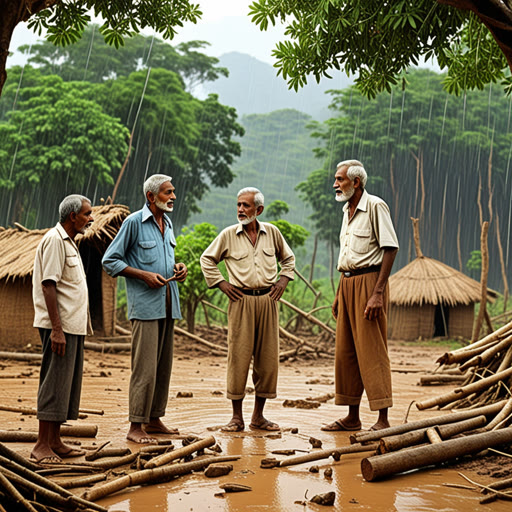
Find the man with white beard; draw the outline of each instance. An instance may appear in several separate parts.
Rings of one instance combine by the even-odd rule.
[[[177,281],[182,283],[187,277],[187,268],[184,263],[175,263],[174,252],[176,242],[172,224],[166,213],[172,212],[176,197],[171,177],[159,173],[149,177],[144,184],[145,206],[125,219],[117,235],[106,251],[102,261],[105,272],[114,277],[120,275],[126,277],[126,286],[129,318],[132,324],[131,373],[129,391],[129,415],[130,427],[126,438],[137,443],[153,443],[158,441],[150,434],[177,434],[179,430],[166,427],[159,418],[164,417],[168,398],[173,356],[174,320],[181,318]]]
[[[264,418],[263,411],[266,400],[276,397],[279,356],[279,335],[278,302],[284,292],[289,280],[293,280],[295,260],[294,255],[277,227],[257,220],[264,208],[264,196],[257,188],[249,187],[239,190],[237,202],[237,215],[239,223],[223,230],[203,253],[200,260],[203,273],[209,288],[217,287],[229,297],[228,316],[228,345],[227,398],[232,400],[233,415],[229,423],[220,429],[226,432],[239,432],[245,429],[242,407],[250,364],[253,358],[252,380],[255,388],[255,403],[249,428],[255,430],[278,431],[280,426]],[[224,259],[230,282],[225,280],[217,266]],[[281,266],[279,278],[277,260]]]
[[[332,312],[337,321],[335,359],[335,405],[348,405],[348,416],[321,427],[325,431],[352,431],[361,429],[360,404],[362,395],[365,390],[371,411],[379,411],[378,420],[370,429],[378,430],[389,427],[388,408],[392,406],[391,370],[387,348],[387,326],[388,280],[398,248],[398,242],[387,205],[381,198],[369,194],[365,189],[367,174],[362,164],[356,160],[349,160],[338,163],[333,186],[337,202],[346,202],[343,208],[344,213],[340,235],[340,252],[337,267],[341,275],[337,293],[332,306]]]

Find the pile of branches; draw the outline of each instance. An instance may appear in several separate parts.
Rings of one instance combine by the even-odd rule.
[[[105,508],[93,502],[104,497],[132,486],[162,483],[192,472],[206,469],[205,476],[216,476],[229,473],[233,468],[225,462],[239,460],[240,456],[221,456],[217,454],[220,450],[213,436],[202,439],[193,436],[183,440],[183,447],[177,449],[171,444],[144,446],[134,453],[127,449],[105,448],[106,443],[85,457],[87,461],[78,463],[36,464],[0,443],[0,511],[12,511],[47,512],[54,511],[91,511],[108,512]],[[79,496],[73,493],[68,489],[86,487],[94,484]],[[119,477],[119,469],[114,476],[113,469],[128,466]],[[211,449],[210,455],[204,453],[205,449]],[[54,481],[54,477],[59,477],[58,482]]]
[[[509,425],[512,419],[512,322],[510,322],[476,342],[468,346],[443,354],[437,361],[440,371],[456,371],[464,378],[460,385],[450,392],[416,404],[419,410],[434,407],[456,409],[476,407],[494,403],[506,399],[508,404],[504,407],[500,420],[502,427]]]

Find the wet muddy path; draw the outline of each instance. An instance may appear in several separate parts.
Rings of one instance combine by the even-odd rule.
[[[332,399],[315,409],[299,409],[282,406],[285,399],[303,399],[333,392],[332,360],[281,364],[278,398],[267,402],[266,417],[280,424],[283,430],[281,434],[247,430],[241,433],[223,433],[217,429],[230,419],[230,403],[225,397],[225,360],[220,357],[203,357],[179,347],[175,359],[169,403],[165,420],[169,426],[178,427],[181,433],[201,436],[214,435],[224,455],[240,454],[243,458],[232,463],[234,469],[229,475],[208,479],[201,473],[189,475],[168,483],[131,489],[97,501],[111,512],[173,511],[302,511],[306,510],[436,512],[479,510],[510,511],[510,502],[496,502],[490,505],[479,505],[479,493],[465,489],[448,487],[443,484],[470,485],[458,474],[458,470],[484,485],[492,480],[489,476],[477,475],[474,470],[447,467],[422,470],[372,483],[363,481],[359,463],[365,454],[343,455],[338,463],[331,458],[286,468],[260,469],[260,459],[272,456],[274,450],[293,449],[300,453],[311,450],[310,437],[321,439],[324,450],[349,444],[349,434],[321,432],[319,426],[341,416],[345,408],[334,406]],[[104,416],[91,416],[79,422],[98,425],[98,436],[94,441],[83,439],[81,444],[88,446],[110,440],[111,446],[137,448],[134,443],[126,441],[127,421],[127,393],[129,377],[129,355],[87,354],[81,407],[105,410]],[[439,394],[448,387],[417,387],[422,370],[430,371],[442,349],[391,344],[391,352],[395,406],[390,411],[391,424],[402,423],[411,401]],[[19,362],[5,362],[0,371],[1,401],[3,405],[35,407],[39,367]],[[0,411],[1,429],[37,430],[37,421],[35,417]],[[328,491],[336,491],[335,505],[331,508],[302,503],[314,495]],[[251,492],[224,494],[218,485],[228,482],[252,486]],[[375,420],[375,414],[370,412],[364,398],[361,409],[364,428],[369,428]],[[419,411],[413,406],[408,416],[411,421],[440,413],[433,411]],[[249,394],[243,404],[247,426],[252,411],[253,395]],[[9,446],[27,457],[32,446],[22,442]],[[332,479],[325,478],[324,471],[328,466],[333,468]],[[179,392],[193,393],[191,397],[177,398]],[[308,468],[318,464],[319,473],[311,473]],[[175,447],[181,446],[180,441],[174,440]],[[297,428],[299,433],[292,433],[291,428]],[[25,376],[15,378],[22,371]]]

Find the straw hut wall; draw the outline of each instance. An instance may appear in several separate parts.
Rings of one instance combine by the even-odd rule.
[[[34,312],[32,300],[32,278],[33,264],[37,247],[43,236],[49,229],[31,230],[19,226],[15,229],[0,229],[0,350],[11,349],[23,349],[29,344],[40,344],[39,332],[33,326]],[[130,213],[128,207],[121,205],[106,205],[93,207],[94,222],[84,235],[77,235],[76,240],[80,251],[87,277],[91,317],[95,336],[110,336],[114,334],[116,321],[116,281],[104,272],[101,265],[101,259],[106,249],[117,233],[125,217]]]
[[[471,338],[474,318],[474,305],[481,299],[480,283],[443,263],[421,255],[389,278],[390,300],[388,330],[388,337],[394,339],[413,340],[421,338],[426,339],[439,336]]]

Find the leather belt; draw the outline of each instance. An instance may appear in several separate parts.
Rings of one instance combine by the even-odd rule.
[[[381,267],[380,265],[374,265],[368,267],[346,271],[341,271],[341,274],[345,277],[351,277],[355,276],[369,273],[378,272],[380,271]]]
[[[266,294],[270,292],[271,291],[271,287],[267,287],[269,288],[255,289],[240,289],[241,292],[246,295],[255,296],[261,296]]]

